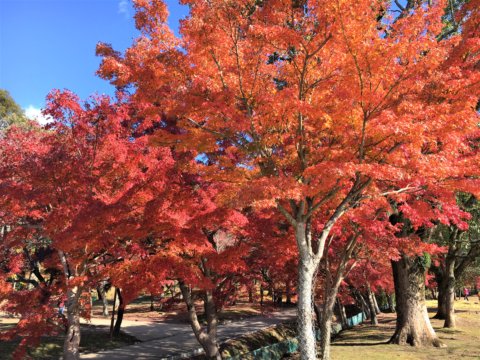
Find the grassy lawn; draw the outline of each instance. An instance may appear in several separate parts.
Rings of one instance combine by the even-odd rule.
[[[135,337],[122,333],[119,338],[111,340],[109,334],[109,328],[89,325],[82,325],[82,334],[80,348],[81,353],[91,353],[133,344],[137,341]],[[45,337],[40,345],[36,348],[28,352],[33,359],[59,359],[62,352],[63,338],[62,336]],[[12,359],[11,355],[19,341],[11,341],[9,342],[0,342],[0,359],[3,360]],[[3,322],[1,328],[5,329],[6,327]]]
[[[457,326],[456,330],[443,329],[443,320],[430,319],[440,339],[446,344],[448,348],[419,348],[384,344],[394,332],[395,324],[395,318],[393,314],[381,314],[382,322],[378,327],[367,325],[361,325],[353,329],[342,332],[332,344],[332,360],[366,359],[373,360],[396,359],[429,359],[480,359],[480,305],[478,300],[472,296],[469,302],[458,300],[455,304],[457,312]],[[427,301],[431,318],[435,313],[436,301]]]

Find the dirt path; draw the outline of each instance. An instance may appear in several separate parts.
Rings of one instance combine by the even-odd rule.
[[[139,339],[144,341],[138,344],[124,347],[113,350],[105,351],[94,354],[87,354],[80,357],[83,359],[95,359],[112,360],[135,359],[160,359],[196,350],[200,350],[197,342],[189,325],[183,322],[175,322],[171,321],[161,322],[143,322],[127,321],[121,329],[127,333],[133,335]],[[290,308],[282,311],[273,313],[268,316],[258,316],[250,317],[244,320],[234,321],[219,326],[218,335],[221,341],[254,331],[290,320],[294,318],[296,313],[296,308]],[[100,320],[93,319],[93,324],[102,325]]]

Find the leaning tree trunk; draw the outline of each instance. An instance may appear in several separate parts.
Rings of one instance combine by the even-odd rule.
[[[378,304],[377,298],[374,292],[372,292],[372,298],[375,311],[377,315],[382,313],[382,312]]]
[[[126,305],[125,302],[122,292],[120,288],[116,289],[119,302],[119,304],[117,313],[117,317],[114,328],[113,332],[113,336],[115,337],[119,337],[120,335],[121,324],[122,324],[124,314]]]
[[[185,303],[186,303],[190,322],[192,329],[197,340],[204,350],[207,358],[210,359],[220,360],[222,359],[219,347],[217,341],[217,335],[218,319],[213,296],[211,291],[205,291],[203,298],[206,317],[207,319],[207,327],[206,332],[202,327],[198,319],[191,290],[185,283],[179,282],[180,287]]]
[[[321,319],[320,332],[320,354],[319,359],[326,360],[330,360],[331,336],[332,322],[333,308],[335,303],[335,299],[330,299],[326,299],[323,310],[323,315]]]
[[[419,258],[409,258],[402,255],[399,261],[392,263],[396,299],[397,303],[397,319],[395,332],[390,340],[390,343],[404,345],[409,344],[415,346],[433,346],[438,347],[445,346],[438,338],[430,322],[425,302],[425,269]]]
[[[370,316],[370,321],[372,325],[378,325],[377,313],[375,308],[374,299],[374,295],[369,285],[367,283],[367,295],[366,293],[367,302],[370,312],[371,318]]]
[[[342,329],[346,329],[348,326],[347,318],[345,308],[339,298],[337,298],[336,303],[334,309],[335,314],[338,318],[341,324],[342,328]]]

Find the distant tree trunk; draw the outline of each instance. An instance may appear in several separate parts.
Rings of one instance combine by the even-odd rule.
[[[373,292],[372,292],[369,284],[367,282],[367,295],[366,293],[367,303],[369,308],[370,314],[370,320],[372,325],[378,325],[377,313],[375,308],[374,301],[374,296]]]
[[[291,283],[292,282],[288,281],[286,283],[286,303],[287,305],[291,305],[292,303],[291,284]]]
[[[248,286],[248,301],[249,303],[253,303],[254,302],[253,289],[253,285],[254,287],[253,283],[249,288]]]
[[[391,313],[395,313],[396,312],[395,305],[393,297],[393,294],[388,294],[386,295],[388,304],[389,310]]]
[[[263,306],[264,300],[264,289],[262,283],[260,286],[260,305]]]
[[[363,296],[357,289],[353,288],[352,287],[352,291],[358,305],[361,309],[367,319],[371,319],[371,312],[369,306],[367,302]]]
[[[119,302],[119,304],[117,313],[117,317],[114,328],[113,332],[113,336],[115,337],[119,337],[120,335],[120,331],[124,313],[126,305],[122,294],[122,290],[119,288],[116,289]]]
[[[221,360],[222,359],[217,341],[217,331],[218,321],[216,309],[212,293],[211,291],[203,291],[203,300],[207,323],[207,329],[203,329],[198,319],[191,290],[185,283],[179,282],[181,293],[182,291],[183,298],[187,306],[190,323],[196,338],[204,350],[208,359]]]
[[[382,312],[378,304],[377,298],[374,292],[372,292],[372,298],[375,311],[377,315],[382,313]]]
[[[346,313],[344,305],[341,302],[339,298],[337,298],[334,310],[336,315],[338,318],[342,327],[342,329],[346,329],[348,326]]]
[[[397,306],[397,319],[395,332],[390,340],[390,343],[404,345],[409,344],[415,346],[432,346],[439,347],[444,346],[437,336],[429,320],[427,309],[425,303],[425,274],[426,270],[420,258],[409,258],[402,255],[399,261],[392,262],[393,273]]]
[[[101,282],[97,287],[97,293],[99,298],[102,302],[102,315],[106,317],[110,316],[109,315],[108,308],[108,301],[106,296],[105,285],[106,285],[105,282]]]
[[[154,300],[154,296],[152,293],[150,296],[150,311],[155,311],[154,301],[155,299]]]

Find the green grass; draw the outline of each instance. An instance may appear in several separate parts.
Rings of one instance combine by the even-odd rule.
[[[429,347],[417,348],[409,346],[382,344],[387,341],[393,333],[395,325],[395,316],[385,314],[384,324],[380,326],[362,325],[353,329],[342,332],[332,345],[332,360],[368,359],[372,360],[397,359],[401,360],[420,359],[424,360],[437,359],[480,359],[480,306],[478,300],[473,298],[468,302],[461,300],[455,302],[457,313],[457,329],[444,329],[442,320],[431,319],[432,324],[439,337],[447,346],[446,348],[435,348]],[[428,301],[427,305],[431,311],[429,316],[433,316],[437,301]]]
[[[105,327],[98,327],[91,325],[82,325],[82,330],[80,348],[81,353],[91,353],[120,347],[133,344],[138,341],[135,337],[122,333],[119,338],[110,339],[109,332],[109,328]],[[52,336],[44,338],[38,347],[29,350],[29,355],[34,359],[42,360],[53,359],[59,359],[62,352],[63,340],[63,336]],[[13,357],[11,355],[19,342],[19,341],[0,342],[0,359],[10,360]]]

